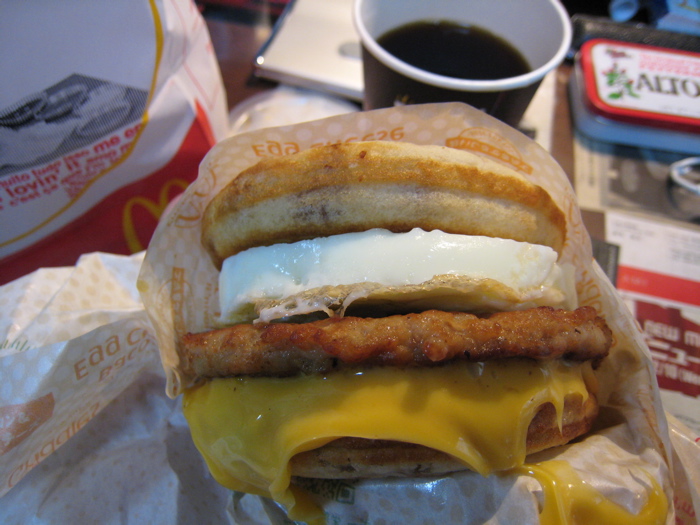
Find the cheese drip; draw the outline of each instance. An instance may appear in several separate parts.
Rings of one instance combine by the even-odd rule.
[[[219,293],[222,323],[249,322],[257,318],[266,322],[287,316],[321,312],[331,315],[337,311],[342,312],[352,301],[376,299],[385,302],[401,303],[425,296],[431,308],[468,311],[477,307],[493,311],[519,309],[545,305],[571,309],[576,307],[573,266],[557,263],[557,253],[549,247],[506,239],[445,233],[438,230],[428,232],[416,228],[405,234],[379,229],[248,249],[225,260],[220,274]]]
[[[544,499],[540,515],[540,525],[574,525],[603,524],[628,525],[663,525],[666,521],[669,509],[668,499],[660,486],[653,477],[649,476],[649,489],[646,494],[646,500],[640,510],[635,514],[606,498],[598,491],[590,485],[581,480],[574,470],[567,462],[560,460],[553,460],[531,465],[525,465],[514,470],[513,472],[530,476],[536,479],[543,488]]]
[[[340,372],[326,376],[304,376],[292,378],[236,378],[216,379],[184,392],[183,409],[195,443],[216,481],[231,489],[270,497],[287,507],[290,518],[312,522],[320,516],[309,496],[290,484],[289,461],[295,454],[322,446],[335,438],[346,436],[374,439],[386,439],[418,444],[451,454],[482,475],[519,466],[524,463],[527,429],[539,406],[548,402],[553,404],[561,421],[564,399],[568,394],[588,398],[587,383],[595,380],[589,363],[539,362],[514,359],[481,363],[460,363],[446,367],[409,369],[377,368],[359,372]]]

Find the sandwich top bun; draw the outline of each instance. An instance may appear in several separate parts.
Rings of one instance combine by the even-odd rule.
[[[216,266],[220,267],[224,259],[249,248],[380,228],[395,232],[406,232],[416,228],[454,233],[504,238],[550,247],[560,254],[565,240],[566,231],[564,215],[546,191],[505,166],[468,152],[440,146],[417,146],[413,144],[377,141],[352,143],[311,149],[286,157],[267,158],[243,172],[219,193],[209,205],[203,218],[202,239]]]

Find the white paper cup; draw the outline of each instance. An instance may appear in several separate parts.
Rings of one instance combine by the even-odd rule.
[[[408,0],[356,0],[353,13],[355,25],[361,39],[364,76],[364,108],[368,110],[400,104],[457,101],[468,103],[513,126],[517,125],[534,95],[543,77],[562,62],[571,44],[572,32],[570,17],[558,0]],[[474,80],[442,76],[415,67],[395,57],[380,46],[376,41],[389,31],[412,22],[443,20],[467,26],[478,26],[504,39],[516,48],[528,62],[531,71],[522,75],[493,80]]]

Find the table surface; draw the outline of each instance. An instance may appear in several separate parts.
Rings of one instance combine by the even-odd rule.
[[[274,84],[255,78],[253,74],[254,58],[271,33],[275,18],[263,12],[250,14],[242,19],[234,14],[218,13],[212,15],[205,9],[205,18],[213,45],[220,68],[230,110],[247,98],[271,88]]]

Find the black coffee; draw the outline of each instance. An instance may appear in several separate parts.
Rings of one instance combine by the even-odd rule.
[[[489,80],[505,78],[527,73],[532,70],[526,60],[518,50],[505,40],[482,28],[475,26],[465,26],[445,21],[420,21],[404,25],[390,31],[378,38],[377,42],[387,51],[399,59],[417,68],[443,76],[475,80]]]

